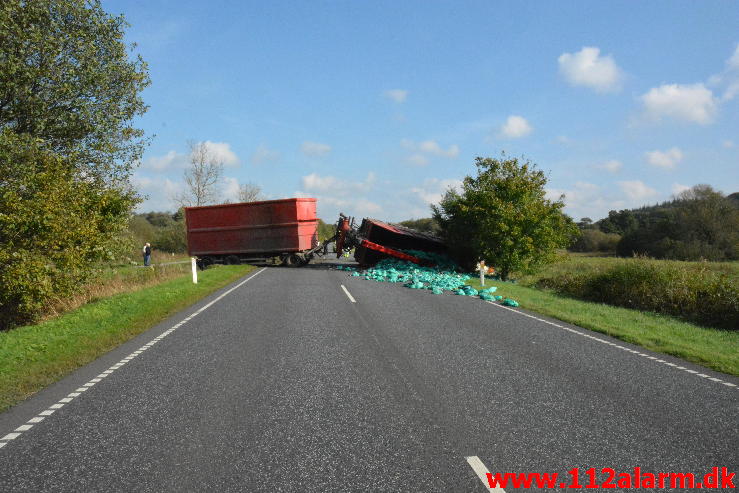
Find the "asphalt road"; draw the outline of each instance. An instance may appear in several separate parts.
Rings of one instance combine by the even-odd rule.
[[[611,467],[617,472],[693,472],[701,476],[716,466],[736,472],[739,460],[739,380],[574,327],[467,297],[442,295],[348,277],[346,273],[319,266],[296,269],[266,268],[182,312],[0,416],[0,491],[180,491],[319,492],[348,491],[485,492],[484,472],[557,472],[569,482],[567,471],[579,466],[582,485],[587,467]]]

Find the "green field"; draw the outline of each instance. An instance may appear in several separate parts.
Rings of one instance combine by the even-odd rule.
[[[198,284],[193,284],[189,275],[183,275],[136,291],[120,293],[89,303],[50,320],[0,333],[0,412],[93,360],[210,293],[227,285],[255,268],[251,266],[219,266],[199,273]],[[136,276],[149,269],[140,269],[132,274]]]

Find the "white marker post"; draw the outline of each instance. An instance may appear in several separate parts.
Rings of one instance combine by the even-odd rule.
[[[480,275],[480,280],[481,286],[484,286],[485,274],[486,268],[484,260],[481,260],[477,265],[477,270],[479,271]]]
[[[193,278],[193,283],[197,284],[197,272],[196,259],[193,257],[191,257],[192,274]]]

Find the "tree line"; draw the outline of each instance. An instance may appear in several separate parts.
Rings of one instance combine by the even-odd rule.
[[[578,224],[582,234],[571,248],[575,251],[609,251],[621,256],[643,255],[659,259],[728,261],[739,259],[739,192],[727,196],[707,185],[698,185],[680,193],[670,200],[656,205],[610,212],[607,217],[595,222],[587,218],[582,218]]]

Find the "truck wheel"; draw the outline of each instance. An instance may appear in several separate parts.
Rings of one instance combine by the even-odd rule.
[[[288,254],[290,255],[286,255],[283,261],[283,265],[287,266],[288,267],[297,267],[301,265],[302,264],[302,260],[300,256],[296,254]]]
[[[214,263],[214,259],[211,257],[204,257],[199,260],[199,261],[201,268],[201,270],[205,270],[206,268]]]
[[[226,257],[225,262],[226,265],[238,265],[241,263],[239,257],[235,255],[230,255]]]

